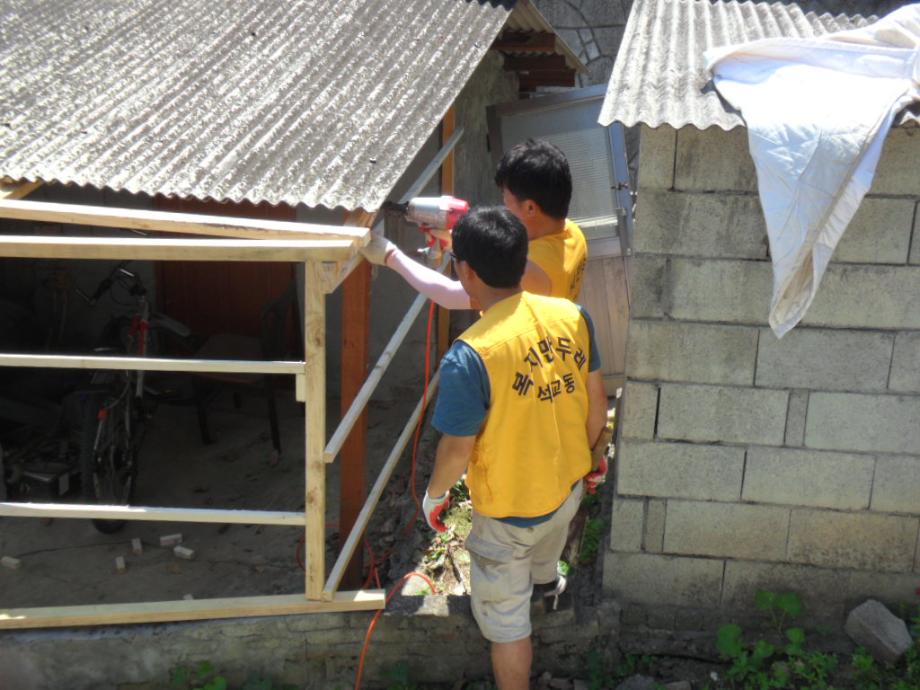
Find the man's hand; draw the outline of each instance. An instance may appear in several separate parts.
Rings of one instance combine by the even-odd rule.
[[[423,511],[427,522],[430,527],[437,532],[441,533],[446,532],[448,528],[444,523],[441,516],[447,510],[450,500],[449,493],[445,492],[442,496],[431,498],[426,490],[423,502]]]
[[[363,255],[370,263],[378,265],[386,265],[386,258],[393,252],[397,250],[396,245],[381,235],[372,232],[370,243],[360,250]]]
[[[585,476],[585,489],[588,494],[594,494],[600,486],[605,483],[608,466],[607,461],[605,456],[601,456],[598,461],[597,468]]]

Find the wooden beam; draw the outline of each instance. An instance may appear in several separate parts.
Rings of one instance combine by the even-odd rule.
[[[556,53],[556,37],[554,33],[538,32],[503,32],[491,47],[495,50],[511,53]]]
[[[30,182],[20,182],[0,181],[0,200],[14,200],[23,198],[42,185],[41,181]]]
[[[190,372],[229,374],[254,374],[295,375],[303,372],[304,363],[295,361],[210,360],[185,358],[156,358],[117,356],[43,355],[0,353],[0,367],[10,367],[120,370]]]
[[[304,337],[306,433],[305,444],[305,511],[306,515],[305,536],[305,595],[308,600],[321,600],[325,571],[325,489],[325,463],[323,457],[325,441],[326,371],[326,323],[325,294],[322,289],[322,278],[320,267],[314,262],[306,262],[304,266]]]
[[[297,239],[291,240],[199,239],[120,237],[77,237],[59,236],[7,235],[0,237],[0,256],[15,258],[80,259],[207,261],[271,261],[290,262],[310,260],[346,261],[357,253],[357,246],[353,240],[343,239],[307,240]]]
[[[437,310],[436,367],[444,355],[449,345],[450,333],[450,310],[439,306]],[[455,194],[455,156],[453,150],[444,160],[441,169],[441,195],[451,195]],[[456,121],[456,114],[455,107],[451,105],[443,119],[441,125],[441,134],[442,142],[450,138],[454,132]]]
[[[242,524],[304,527],[305,515],[299,512],[174,508],[130,506],[110,506],[77,504],[0,502],[0,516],[11,517],[32,517],[121,520],[229,524]]]
[[[371,276],[371,265],[363,260],[345,279],[342,285],[341,395],[340,404],[340,416],[347,415],[367,376],[369,351]],[[367,412],[364,406],[342,447],[340,470],[340,497],[339,534],[349,534],[365,501],[367,489]],[[345,572],[344,582],[345,588],[355,588],[361,585],[362,552],[357,552]],[[348,214],[344,225],[370,227],[374,219],[372,215],[360,210]]]
[[[361,590],[350,592],[337,592],[329,601],[308,601],[298,594],[115,604],[9,609],[0,609],[0,629],[15,629],[150,623],[281,615],[297,615],[321,612],[369,611],[385,608],[385,594],[383,590]]]
[[[0,217],[22,220],[33,220],[54,223],[96,226],[155,232],[162,232],[250,239],[350,240],[362,247],[369,239],[368,231],[355,228],[255,218],[232,218],[220,216],[58,203],[8,200],[0,200]]]
[[[574,86],[576,77],[574,70],[546,70],[536,71],[519,74],[519,83],[521,89],[528,89],[540,86]]]
[[[538,71],[550,69],[560,70],[568,67],[565,56],[556,54],[547,55],[542,53],[541,55],[528,55],[524,56],[516,55],[506,55],[504,58],[504,69],[511,71],[527,71],[536,70]]]

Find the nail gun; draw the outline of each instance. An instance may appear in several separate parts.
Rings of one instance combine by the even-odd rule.
[[[382,208],[385,213],[396,215],[418,225],[420,231],[426,235],[426,247],[421,251],[427,255],[429,263],[439,263],[444,252],[450,245],[450,231],[459,219],[469,211],[470,206],[467,201],[446,195],[438,197],[415,197],[404,203],[385,202]]]

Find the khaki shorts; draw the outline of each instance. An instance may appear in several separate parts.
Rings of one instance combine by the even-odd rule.
[[[577,511],[583,492],[583,483],[579,481],[567,499],[548,521],[532,527],[517,527],[474,512],[471,531],[465,543],[471,558],[471,602],[473,614],[484,637],[493,642],[512,642],[529,637],[531,633],[530,602],[534,584],[545,584],[555,581],[557,574],[557,564],[565,545],[569,524]]]

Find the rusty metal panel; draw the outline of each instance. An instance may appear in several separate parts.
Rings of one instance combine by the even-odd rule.
[[[704,51],[710,48],[766,38],[811,38],[834,32],[866,26],[905,2],[838,1],[800,2],[738,2],[733,0],[635,0],[610,80],[600,120],[604,126],[616,121],[628,126],[643,123],[652,127],[667,125],[677,128],[692,125],[700,129],[715,126],[727,130],[744,125],[738,113],[727,109],[713,88],[703,58]],[[906,119],[916,121],[916,114],[907,112]]]
[[[204,200],[377,209],[464,85],[508,19],[514,0],[183,0],[0,0],[0,178],[39,180]]]

